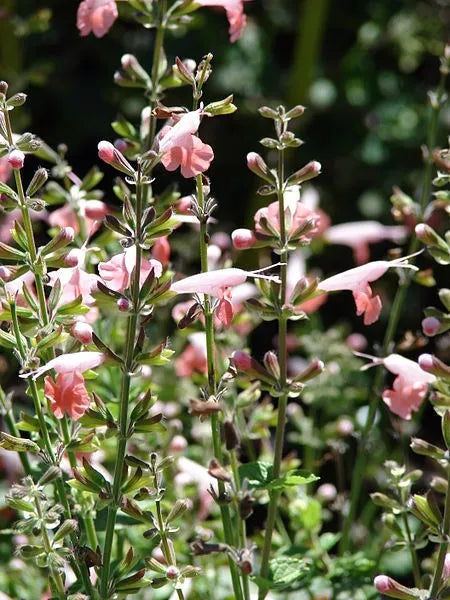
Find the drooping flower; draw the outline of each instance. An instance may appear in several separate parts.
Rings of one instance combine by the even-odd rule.
[[[419,364],[414,361],[397,354],[392,354],[384,358],[378,358],[368,357],[373,359],[371,363],[363,367],[364,369],[381,364],[389,371],[396,376],[392,388],[383,392],[382,399],[392,412],[397,415],[406,420],[410,420],[412,413],[418,411],[428,391],[428,385],[435,381],[435,376],[423,370]],[[363,353],[361,356],[366,357]]]
[[[409,257],[404,257],[390,261],[374,261],[362,266],[353,268],[321,281],[319,285],[319,289],[327,292],[348,290],[352,291],[356,306],[358,316],[364,315],[364,324],[369,325],[377,321],[381,311],[382,305],[381,298],[377,295],[373,297],[372,290],[369,284],[378,279],[390,268],[409,268],[417,271],[417,267],[406,262]]]
[[[97,38],[103,37],[110,29],[115,21],[118,17],[118,10],[115,0],[83,0],[78,7],[77,16],[77,25],[81,36],[88,36],[92,31]]]
[[[56,383],[51,376],[45,377],[45,385],[44,390],[45,396],[50,399],[52,411],[58,419],[62,419],[66,412],[73,420],[78,420],[86,411],[89,407],[90,401],[82,373],[79,371],[58,374],[56,378]]]
[[[99,263],[99,273],[101,277],[105,282],[108,287],[115,291],[122,292],[129,287],[131,280],[131,276],[136,265],[136,246],[132,246],[123,252],[112,257],[109,261]],[[142,285],[152,270],[153,268],[155,277],[160,277],[162,273],[162,265],[158,260],[154,259],[148,260],[144,258],[141,260],[140,279],[140,285]]]
[[[161,162],[168,171],[173,171],[180,167],[183,177],[188,178],[193,177],[206,171],[214,157],[213,151],[211,147],[201,141],[199,137],[195,136],[200,124],[200,110],[185,113],[174,125],[164,127],[158,137],[158,150],[162,155]]]
[[[247,20],[244,10],[244,1],[251,1],[249,0],[196,0],[196,3],[204,7],[217,7],[225,9],[229,23],[229,29],[230,41],[233,43],[237,41],[241,36],[244,28],[245,28]]]
[[[390,240],[396,243],[402,242],[408,232],[404,226],[387,226],[375,221],[363,221],[359,222],[345,223],[333,226],[326,230],[324,237],[329,243],[348,246],[353,249],[355,264],[361,265],[369,261],[370,255],[369,244],[376,243],[385,240]]]
[[[106,356],[100,352],[91,351],[87,352],[78,352],[67,354],[63,354],[51,360],[44,365],[33,371],[21,375],[21,377],[25,377],[33,376],[33,379],[36,379],[45,373],[53,369],[58,374],[64,374],[73,373],[76,371],[82,373],[88,370],[93,369],[101,365],[106,360]]]

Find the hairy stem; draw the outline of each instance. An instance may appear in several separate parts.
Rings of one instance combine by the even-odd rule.
[[[244,519],[243,520],[237,510],[236,515],[239,544],[240,549],[245,549],[247,545],[246,523]],[[232,469],[234,482],[236,490],[239,492],[241,488],[238,467],[238,461],[235,450],[230,450],[230,461]],[[241,574],[244,598],[246,600],[250,600],[249,576],[245,573]]]
[[[284,151],[280,149],[278,159],[278,197],[279,209],[281,258],[281,272],[280,307],[286,302],[288,250],[287,252],[287,236],[285,218],[284,191]],[[271,554],[272,538],[278,510],[278,503],[281,493],[273,490],[270,495],[261,566],[261,577],[268,578],[270,554]],[[283,449],[286,418],[286,410],[288,397],[285,392],[279,397],[273,468],[273,478],[279,478]],[[285,317],[280,313],[278,326],[279,344],[280,386],[283,391],[286,387],[287,371],[287,322]],[[267,594],[267,590],[260,588],[258,599],[262,600]]]
[[[216,393],[216,379],[214,349],[214,331],[213,314],[211,308],[211,303],[209,295],[204,295],[205,330],[207,351],[208,383],[209,391],[212,396]],[[222,464],[223,462],[223,456],[220,435],[220,422],[217,414],[211,415],[211,427],[214,457]],[[208,272],[207,251],[208,244],[207,237],[207,222],[202,217],[200,225],[200,246],[201,272]],[[229,507],[221,503],[220,508],[225,541],[228,545],[233,546],[233,530]],[[228,559],[234,593],[236,600],[243,600],[242,591],[239,578],[238,568],[234,561],[229,557]],[[200,212],[204,207],[204,198],[202,176],[200,173],[196,178],[197,188],[197,195]],[[219,496],[224,493],[224,482],[218,481]]]

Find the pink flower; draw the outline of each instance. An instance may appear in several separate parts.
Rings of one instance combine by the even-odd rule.
[[[375,221],[364,221],[360,222],[345,223],[330,227],[324,234],[324,238],[331,244],[347,245],[353,249],[355,263],[359,265],[366,263],[370,258],[369,244],[376,243],[385,240],[390,240],[396,243],[400,242],[405,238],[407,231],[405,227],[401,226],[385,226]]]
[[[217,489],[217,483],[215,479],[210,476],[207,469],[199,464],[181,455],[177,461],[178,473],[175,477],[175,483],[177,488],[192,483],[196,483],[198,487],[198,494],[200,503],[198,517],[201,520],[206,519],[209,514],[213,504],[213,499],[209,492],[209,488]]]
[[[440,320],[435,317],[430,316],[422,320],[422,329],[425,335],[429,337],[435,336],[441,328],[442,324]]]
[[[248,0],[196,0],[196,2],[202,6],[221,7],[225,9],[229,23],[230,42],[234,43],[241,37],[243,29],[245,28],[247,19],[244,13],[244,1],[250,1]]]
[[[90,305],[94,304],[95,300],[91,294],[95,288],[98,276],[88,273],[84,269],[81,263],[76,266],[71,268],[61,268],[48,274],[50,280],[48,285],[53,287],[58,279],[61,283],[62,293],[59,303],[59,305],[70,303],[81,295],[83,304]]]
[[[12,168],[8,160],[8,157],[5,156],[0,158],[0,181],[4,183],[8,181],[10,177],[12,172]]]
[[[77,371],[81,373],[99,366],[105,361],[106,357],[102,352],[76,352],[69,354],[63,354],[49,361],[49,362],[35,370],[21,376],[25,378],[32,375],[35,380],[44,373],[53,369],[58,374],[64,374],[73,373]]]
[[[65,412],[74,420],[78,420],[86,411],[89,407],[90,401],[88,393],[86,389],[83,374],[79,371],[73,371],[73,372],[58,374],[55,382],[51,376],[45,377],[44,395],[51,400],[51,410],[58,419],[62,419]]]
[[[112,257],[109,261],[99,263],[99,274],[109,288],[115,291],[122,292],[128,288],[131,282],[131,276],[136,264],[136,247],[132,246],[123,252]],[[162,265],[158,260],[152,259],[150,260],[142,259],[140,273],[140,286],[144,283],[153,268],[155,277],[160,277],[162,273]]]
[[[198,332],[189,336],[189,344],[175,362],[175,366],[176,374],[180,377],[191,377],[195,372],[205,374],[207,373],[206,335],[202,332]]]
[[[392,354],[384,358],[373,358],[373,362],[363,367],[363,370],[376,365],[383,364],[387,370],[396,375],[392,388],[383,392],[383,400],[392,412],[404,419],[410,420],[413,411],[417,412],[427,393],[428,389],[428,385],[435,381],[435,376],[425,371],[417,362],[407,359],[400,355],[396,354]]]
[[[109,211],[108,207],[104,202],[97,200],[81,200],[79,206],[80,218],[84,220],[86,226],[86,230],[92,235],[98,230],[104,217]],[[49,216],[48,221],[52,227],[72,227],[77,235],[80,231],[79,224],[76,214],[71,206],[66,204],[52,212]]]
[[[320,282],[319,286],[321,290],[329,292],[347,290],[352,291],[356,306],[358,316],[364,315],[364,324],[369,325],[378,320],[382,306],[381,300],[378,295],[373,297],[371,288],[369,283],[379,279],[390,267],[399,268],[410,268],[416,270],[418,268],[405,262],[410,257],[405,257],[391,261],[375,261],[359,267],[348,270],[324,280]]]
[[[93,335],[93,331],[92,326],[87,323],[83,321],[78,321],[74,323],[71,329],[71,332],[74,337],[83,344],[89,344],[92,340]]]
[[[203,143],[198,137],[194,135],[197,131],[200,124],[200,111],[193,111],[183,115],[173,126],[165,126],[158,137],[159,151],[162,155],[161,160],[165,168],[169,171],[173,171],[180,167],[183,177],[188,178],[193,177],[206,171],[214,157],[213,149],[208,145]]]
[[[118,17],[118,12],[115,0],[83,0],[78,7],[77,18],[77,25],[81,36],[88,36],[92,31],[97,38],[103,37],[109,30],[112,26],[114,22]]]
[[[153,258],[160,262],[162,265],[166,265],[170,259],[170,246],[167,235],[156,239],[154,244],[151,249]]]
[[[234,247],[239,250],[247,249],[253,247],[257,240],[255,234],[249,229],[240,228],[232,232],[232,239]]]
[[[313,226],[302,238],[309,242],[317,233],[320,221],[320,215],[316,212],[306,207],[302,202],[298,202],[293,198],[288,197],[286,202],[285,211],[285,218],[287,235],[290,236],[308,219],[314,222]],[[261,223],[261,219],[265,218],[276,231],[280,233],[280,226],[279,205],[278,201],[272,203],[267,207],[262,208],[257,211],[255,215],[255,229],[257,233],[263,234],[267,234]]]

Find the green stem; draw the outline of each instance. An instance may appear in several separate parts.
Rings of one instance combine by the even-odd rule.
[[[413,569],[414,582],[415,586],[420,589],[422,587],[421,582],[420,568],[416,551],[414,545],[411,530],[409,524],[407,513],[404,511],[402,516],[405,529],[408,541],[408,545],[410,550],[411,557]]]
[[[356,463],[353,472],[351,491],[350,506],[344,522],[342,536],[339,547],[339,555],[345,554],[349,547],[351,526],[355,519],[360,496],[363,476],[366,466],[368,455],[367,451],[369,434],[373,425],[378,406],[380,391],[385,373],[380,369],[375,377],[372,393],[372,398],[364,427],[361,434],[360,446],[357,455]],[[423,218],[430,196],[432,175],[432,166],[431,155],[437,139],[437,125],[441,101],[445,88],[446,75],[442,74],[437,92],[438,104],[431,107],[432,112],[427,140],[427,148],[429,156],[426,157],[423,185],[420,204],[420,216]],[[407,291],[412,280],[412,276],[407,274],[399,286],[389,315],[389,319],[381,351],[383,358],[387,354],[395,337],[398,325]],[[407,254],[413,254],[419,247],[418,239],[413,235]]]
[[[444,518],[441,531],[443,540],[440,545],[436,567],[430,592],[430,600],[435,600],[442,582],[442,576],[448,545],[448,539],[450,532],[450,462],[447,468],[447,488],[444,512]]]
[[[241,549],[245,549],[247,546],[247,541],[246,524],[245,520],[241,518],[239,511],[236,511],[237,526],[239,541],[239,545]],[[241,488],[238,467],[238,461],[235,450],[230,450],[230,459],[236,491],[239,492]],[[244,600],[250,600],[249,578],[247,574],[241,573],[243,588]]]
[[[107,598],[112,547],[117,514],[120,504],[122,475],[128,435],[128,415],[130,388],[139,311],[140,271],[142,256],[141,240],[142,234],[141,228],[142,224],[143,202],[142,204],[143,195],[140,168],[136,184],[136,234],[135,238],[136,254],[136,263],[132,285],[132,293],[133,301],[132,312],[128,318],[124,357],[123,374],[121,387],[119,411],[119,439],[114,469],[113,490],[113,501],[108,508],[108,512],[103,554],[103,564],[100,587],[101,598]]]
[[[167,565],[173,565],[173,562],[171,558],[172,553],[171,552],[168,541],[161,509],[161,503],[158,499],[156,505],[158,525],[164,557],[166,561]],[[176,589],[179,600],[184,600],[184,595],[182,589]]]
[[[35,504],[41,527],[42,538],[45,552],[47,556],[52,553],[52,549],[51,545],[43,518],[41,507],[37,496],[34,497]],[[64,584],[58,569],[49,566],[49,574],[51,575],[59,596],[62,600],[66,597],[64,588]]]
[[[148,136],[146,142],[146,149],[148,150],[153,142],[156,130],[156,122],[157,120],[153,113],[157,103],[158,97],[158,84],[160,75],[159,71],[161,55],[163,49],[165,29],[165,17],[167,5],[167,0],[160,0],[160,12],[159,23],[156,29],[156,34],[154,48],[152,69],[151,78],[151,83],[152,87],[150,95],[150,111]]]
[[[21,435],[16,425],[13,414],[12,409],[9,409],[4,415],[5,421],[8,427],[10,434],[20,439]],[[32,469],[26,452],[19,452],[18,455],[26,475],[32,475]]]
[[[206,340],[208,375],[208,384],[210,395],[216,394],[216,381],[214,347],[214,331],[213,314],[211,310],[210,296],[204,294],[204,301],[205,329]],[[223,462],[223,456],[221,443],[219,418],[217,414],[211,415],[211,427],[214,457],[222,464]],[[202,217],[200,225],[200,248],[201,272],[208,272],[207,249],[208,244],[207,237],[207,223]],[[220,508],[225,541],[229,546],[233,546],[233,530],[229,507],[221,503]],[[240,583],[238,569],[236,563],[228,556],[229,565],[235,597],[235,600],[243,600],[242,591]],[[204,207],[204,198],[202,176],[200,173],[196,178],[198,203],[201,211]],[[224,492],[224,483],[218,480],[218,489],[220,497]]]
[[[284,151],[280,149],[278,157],[278,199],[279,209],[281,260],[281,267],[280,308],[286,301],[288,253],[287,248],[287,236],[285,218],[284,191]],[[280,491],[271,491],[270,497],[263,548],[261,567],[261,577],[268,578],[270,554],[271,554],[272,538],[278,510],[278,503],[280,496]],[[287,394],[283,393],[279,399],[277,424],[276,429],[273,468],[273,478],[278,478],[280,474],[286,420]],[[285,391],[287,378],[287,319],[280,313],[278,330],[279,341],[280,388]],[[263,599],[268,594],[266,589],[260,587],[259,600]]]

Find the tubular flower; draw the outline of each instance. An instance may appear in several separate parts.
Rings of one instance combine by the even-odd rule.
[[[62,419],[65,412],[74,420],[78,420],[86,411],[89,407],[90,401],[88,393],[86,389],[83,374],[79,371],[58,374],[55,382],[52,377],[48,376],[45,379],[45,386],[44,390],[45,396],[50,399],[52,411],[58,419]]]
[[[199,137],[195,136],[200,124],[200,111],[193,111],[183,115],[173,126],[167,126],[163,128],[158,138],[159,152],[163,154],[161,160],[165,168],[169,171],[173,171],[180,167],[183,177],[188,178],[193,177],[206,171],[214,157],[213,151],[211,147],[201,141]]]
[[[81,36],[88,36],[92,31],[97,38],[101,38],[109,31],[115,21],[118,17],[118,10],[115,0],[83,0],[78,7],[77,16],[77,26]]]
[[[378,279],[390,268],[410,268],[416,270],[418,268],[405,262],[410,257],[406,257],[390,261],[374,261],[362,266],[351,269],[321,281],[319,285],[319,289],[327,292],[348,290],[352,291],[356,306],[358,316],[364,315],[364,324],[369,325],[377,321],[381,312],[382,304],[381,299],[378,295],[374,297],[371,288],[369,284]]]
[[[67,354],[63,354],[51,360],[34,371],[21,375],[25,378],[31,376],[36,379],[43,374],[53,369],[58,374],[67,374],[77,372],[83,373],[88,370],[93,369],[101,365],[106,360],[106,356],[103,353],[91,351],[92,352],[78,352]]]
[[[97,280],[97,276],[89,273],[84,270],[84,260],[85,250],[76,250],[69,253],[70,259],[77,258],[77,265],[69,268],[60,268],[53,272],[49,273],[49,286],[53,287],[58,279],[61,283],[62,293],[59,303],[61,305],[71,302],[81,295],[82,302],[87,305],[93,305],[95,301],[91,293],[95,287]]]
[[[123,252],[114,256],[108,261],[99,263],[99,273],[101,277],[110,288],[115,291],[122,292],[129,287],[132,273],[136,265],[136,246],[127,249]],[[140,286],[144,283],[153,268],[155,277],[160,277],[162,272],[162,265],[158,260],[152,259],[150,260],[144,259],[141,262],[140,277]]]
[[[244,11],[244,1],[250,1],[248,0],[196,0],[196,3],[203,7],[207,6],[224,8],[226,12],[229,23],[229,29],[230,41],[233,43],[237,41],[241,36],[244,28],[245,28],[247,20]]]
[[[401,226],[386,226],[374,221],[364,221],[360,222],[344,223],[328,228],[323,237],[330,243],[349,246],[353,250],[355,263],[361,265],[367,262],[370,258],[369,244],[376,243],[385,240],[389,240],[396,243],[400,242],[405,238],[407,231],[405,227]]]

